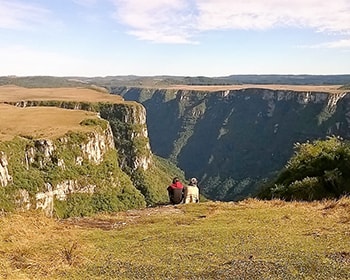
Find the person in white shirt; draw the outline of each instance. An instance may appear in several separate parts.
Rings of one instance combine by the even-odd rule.
[[[189,184],[189,185],[184,187],[184,203],[198,203],[199,201],[199,189],[197,185],[198,183],[196,178],[191,178]]]

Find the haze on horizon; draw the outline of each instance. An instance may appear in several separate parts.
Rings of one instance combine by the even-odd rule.
[[[47,75],[54,76],[87,76],[140,75],[144,76],[161,75],[204,76],[214,77],[235,74],[350,74],[350,0],[265,0],[79,0],[0,0],[0,76],[14,75],[21,76]]]

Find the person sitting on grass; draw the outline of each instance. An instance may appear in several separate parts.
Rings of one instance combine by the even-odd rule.
[[[173,180],[171,185],[167,188],[170,201],[173,205],[181,203],[183,200],[183,188],[184,188],[178,177],[175,177]]]
[[[198,203],[199,201],[199,192],[198,183],[196,178],[191,178],[189,184],[189,185],[184,188],[184,203]]]

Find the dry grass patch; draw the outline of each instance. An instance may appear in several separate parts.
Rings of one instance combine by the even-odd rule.
[[[0,271],[0,279],[45,279],[45,277],[52,279],[56,279],[60,270],[64,270],[72,266],[81,266],[84,262],[82,251],[86,251],[84,243],[75,238],[74,230],[65,225],[57,224],[57,221],[47,218],[40,212],[29,212],[25,213],[6,215],[0,218],[0,245],[2,269]]]
[[[86,126],[81,126],[80,122],[85,119],[98,119],[97,114],[91,112],[75,110],[71,110],[52,107],[31,107],[21,108],[8,105],[0,104],[0,141],[12,140],[16,136],[21,136],[37,138],[51,138],[61,136],[70,130],[79,131],[87,131],[92,130],[92,127]]]
[[[123,101],[123,97],[116,95],[112,95],[106,92],[97,91],[92,89],[82,88],[24,88],[16,86],[0,86],[0,102],[8,102],[31,101],[36,101],[59,100],[69,101],[92,102],[106,102],[119,103]]]

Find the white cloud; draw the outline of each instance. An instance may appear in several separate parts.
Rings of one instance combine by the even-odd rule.
[[[142,0],[114,0],[116,8],[115,17],[122,23],[130,27],[130,34],[134,35],[140,39],[158,42],[183,43],[188,43],[192,42],[191,37],[194,35],[196,28],[194,24],[195,18],[189,2],[185,0],[170,0],[166,1],[162,0],[150,0],[146,1]]]
[[[310,0],[267,0],[263,1],[257,0],[238,0],[234,1],[224,0],[197,0],[198,9],[200,14],[199,21],[199,28],[204,30],[211,29],[227,28],[232,29],[255,29],[259,28],[263,29],[272,28],[278,26],[292,26],[313,28],[319,31],[332,32],[350,32],[350,1],[346,0],[334,0],[330,1]]]
[[[342,40],[331,42],[326,43],[325,46],[329,48],[349,48],[350,50],[350,39],[342,39]]]
[[[191,42],[196,34],[205,31],[227,29],[245,30],[268,29],[279,27],[289,27],[310,28],[320,32],[350,34],[350,0],[334,0],[330,1],[320,0],[217,0],[194,0],[190,1],[182,0],[112,0],[116,8],[116,18],[130,28],[130,33],[143,40],[148,40],[158,42],[184,43]]]
[[[304,45],[298,47],[305,48],[320,48],[339,49],[349,49],[350,51],[350,39],[340,39],[340,40],[328,42],[323,43],[319,44],[311,45]]]
[[[23,1],[12,1],[0,0],[0,28],[7,29],[27,29],[34,25],[40,25],[44,23],[48,19],[49,15],[49,11],[41,7],[32,4],[28,4]]]

